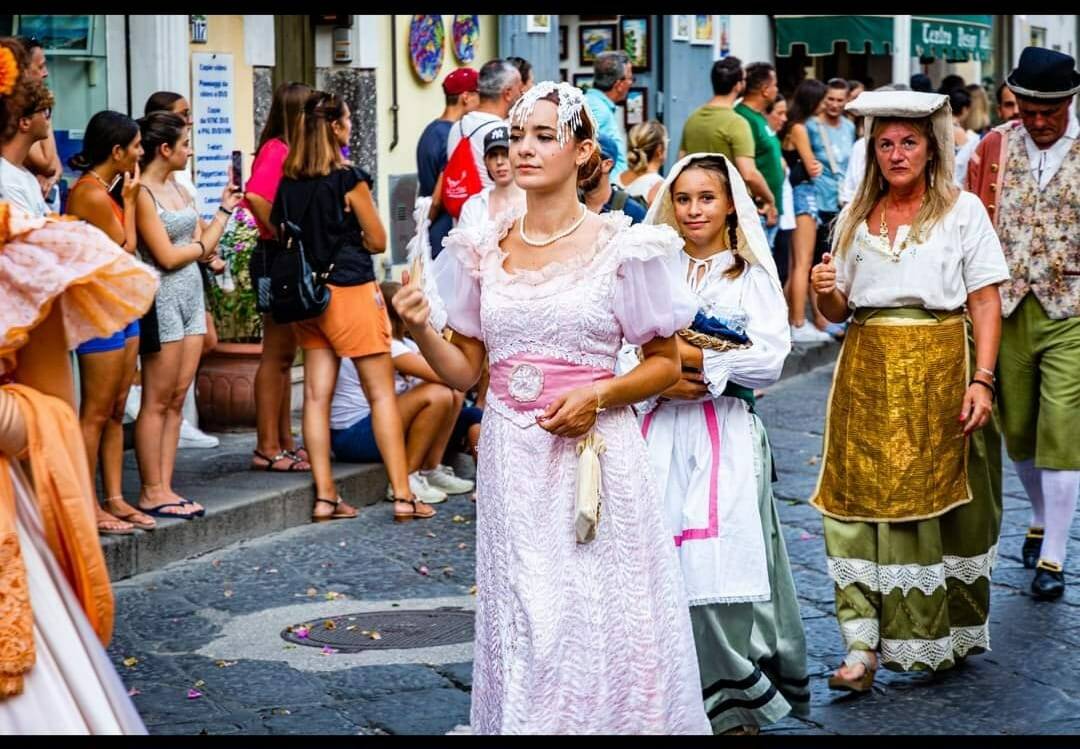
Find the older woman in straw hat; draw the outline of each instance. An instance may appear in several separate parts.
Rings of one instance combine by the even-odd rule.
[[[954,187],[952,124],[947,96],[911,92],[864,93],[847,107],[867,119],[867,168],[857,193],[838,220],[831,251],[811,272],[823,314],[835,322],[852,319],[829,397],[821,474],[811,504],[823,513],[829,573],[836,585],[837,616],[848,655],[829,683],[834,690],[869,691],[880,661],[893,670],[937,670],[952,667],[962,657],[988,649],[989,582],[1000,524],[1000,441],[993,421],[994,369],[1000,333],[1000,301],[997,285],[1009,277],[1003,254],[985,209],[975,196]],[[973,347],[967,333],[973,327]]]

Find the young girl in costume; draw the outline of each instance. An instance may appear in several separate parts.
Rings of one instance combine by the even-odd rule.
[[[754,411],[754,388],[768,387],[778,379],[791,345],[782,290],[754,205],[736,168],[721,154],[694,154],[679,161],[662,187],[645,223],[669,225],[679,233],[683,242],[665,257],[671,273],[695,295],[700,311],[691,330],[677,338],[684,372],[678,383],[640,406],[651,466],[665,500],[665,512],[683,570],[707,712],[715,732],[750,733],[789,714],[808,715],[809,696],[804,635],[792,576],[772,494],[772,457],[763,424]]]

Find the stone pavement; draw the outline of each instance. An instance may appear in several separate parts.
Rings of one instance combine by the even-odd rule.
[[[439,505],[435,520],[395,526],[388,502],[364,508],[358,520],[292,528],[130,578],[116,585],[118,620],[110,654],[152,734],[440,734],[468,722],[471,645],[347,654],[291,645],[279,637],[285,627],[316,618],[371,610],[473,606],[474,506],[463,496]],[[808,720],[787,719],[765,730],[774,734],[960,733],[1001,734],[1080,732],[1080,663],[1073,648],[1080,647],[1080,601],[1074,588],[1057,604],[1034,603],[1027,591],[1032,573],[1022,568],[1018,552],[1028,517],[1022,490],[1013,472],[1006,472],[1003,531],[998,564],[993,575],[992,652],[972,658],[964,668],[940,675],[879,673],[874,693],[861,697],[838,696],[827,689],[826,678],[844,652],[833,616],[832,584],[826,574],[820,516],[805,503],[816,479],[830,366],[774,385],[759,406],[774,446],[780,479],[775,488],[807,632],[812,682],[812,714]],[[1073,530],[1070,559],[1080,559],[1080,530]]]

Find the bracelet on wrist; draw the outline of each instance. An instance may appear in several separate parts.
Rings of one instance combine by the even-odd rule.
[[[997,391],[994,385],[983,380],[972,379],[970,384],[977,384],[983,386],[991,391],[991,401],[993,402],[996,398]]]
[[[992,382],[996,382],[996,375],[994,371],[990,369],[983,367],[976,367],[976,373],[979,374],[980,373],[989,376]]]
[[[603,405],[603,402],[601,393],[598,385],[594,384],[593,387],[595,398],[596,396],[597,403],[595,412],[597,415],[607,410]]]
[[[227,216],[231,216],[235,209],[231,210],[227,209],[223,206],[219,205],[217,210],[222,212]]]

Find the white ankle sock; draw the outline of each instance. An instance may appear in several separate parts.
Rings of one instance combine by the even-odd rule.
[[[1033,458],[1022,461],[1014,461],[1014,465],[1019,478],[1028,496],[1032,506],[1032,517],[1030,527],[1045,527],[1045,510],[1044,495],[1040,475],[1041,471],[1035,467]]]
[[[1080,471],[1040,469],[1042,490],[1045,503],[1046,529],[1040,557],[1060,565],[1064,563],[1066,555],[1066,548],[1080,490]]]

